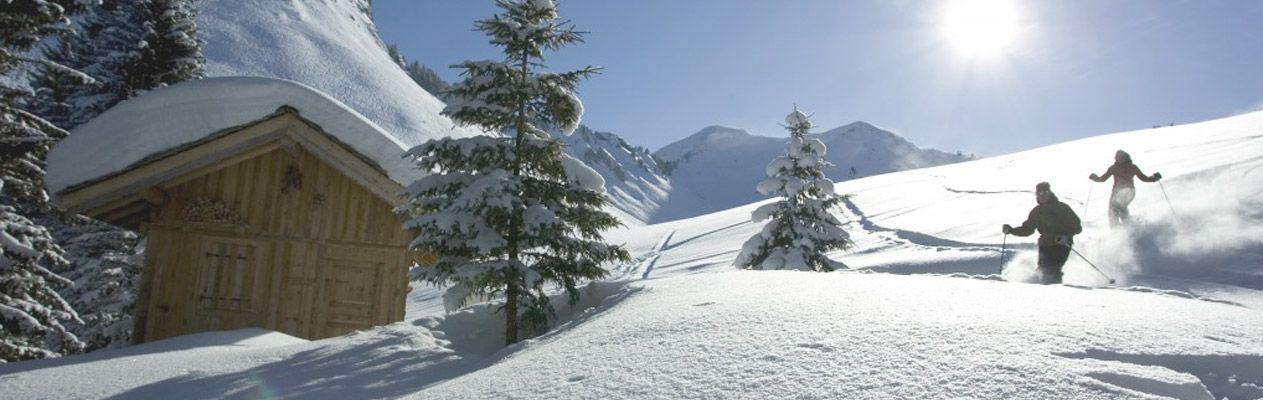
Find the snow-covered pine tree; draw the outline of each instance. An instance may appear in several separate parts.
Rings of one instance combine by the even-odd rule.
[[[71,118],[76,112],[75,99],[87,88],[98,82],[77,70],[82,66],[75,51],[82,41],[78,35],[64,37],[55,44],[44,49],[44,58],[50,63],[38,67],[32,71],[29,78],[34,94],[22,101],[22,108],[40,117],[62,129],[69,130],[83,121],[74,122]]]
[[[68,119],[67,130],[88,121],[118,103],[138,94],[142,87],[142,80],[137,72],[147,47],[145,36],[152,25],[145,20],[146,11],[144,0],[117,0],[104,3],[85,16],[79,37],[69,39],[65,44],[70,45],[75,68],[96,79],[96,84],[83,86],[73,99],[74,109]]]
[[[32,93],[16,85],[14,75],[22,63],[48,63],[29,58],[28,51],[47,36],[66,33],[70,28],[68,14],[96,4],[87,0],[11,0],[0,6],[0,362],[45,358],[82,351],[83,343],[62,325],[66,321],[79,322],[73,308],[59,296],[54,287],[69,285],[69,281],[53,272],[66,264],[62,251],[53,240],[47,228],[28,217],[29,213],[50,210],[47,193],[43,189],[44,157],[54,142],[65,135],[64,131],[35,115],[18,108],[18,102]]]
[[[578,297],[578,285],[584,280],[598,279],[609,274],[600,264],[630,258],[623,248],[601,242],[601,232],[620,223],[600,207],[606,202],[601,176],[577,160],[563,154],[562,145],[539,126],[557,127],[564,135],[572,133],[581,119],[582,106],[575,93],[578,81],[598,71],[595,66],[564,73],[541,73],[543,52],[581,41],[581,33],[559,20],[552,0],[497,0],[503,13],[476,23],[477,29],[486,32],[493,44],[504,47],[505,61],[469,61],[452,67],[463,68],[465,79],[448,92],[452,99],[443,112],[459,124],[480,126],[494,136],[429,141],[406,152],[423,170],[435,172],[404,189],[409,202],[398,210],[411,216],[404,226],[418,233],[410,247],[439,255],[434,266],[414,268],[414,278],[442,285],[453,284],[446,297],[462,302],[471,293],[505,295],[506,344],[518,342],[520,320],[535,330],[545,329],[552,310],[544,285],[551,283],[563,288],[574,302]]]
[[[834,193],[834,183],[821,172],[832,164],[823,159],[827,149],[819,139],[805,137],[812,125],[808,116],[796,109],[786,117],[786,127],[791,136],[784,156],[777,157],[766,167],[768,178],[758,185],[758,192],[765,194],[778,193],[783,199],[759,207],[751,214],[754,222],[771,219],[758,234],[746,241],[734,264],[744,269],[787,269],[821,271],[827,272],[846,267],[843,263],[830,259],[826,255],[829,251],[851,249],[854,245],[840,223],[829,211],[845,198]]]
[[[201,53],[201,41],[196,38],[196,18],[197,10],[193,0],[144,0],[146,22],[150,28],[145,32],[144,40],[147,45],[139,66],[139,76],[143,77],[138,89],[148,90],[176,83],[205,77],[205,60]]]
[[[54,49],[45,51],[49,59],[85,73],[95,79],[94,83],[74,85],[74,92],[67,95],[64,82],[76,76],[66,77],[64,70],[44,68],[44,75],[33,80],[38,95],[26,102],[25,108],[68,130],[88,121],[118,103],[158,87],[203,77],[205,62],[200,49],[201,43],[196,39],[195,10],[191,0],[118,0],[105,3],[83,19],[81,34],[62,38]]]
[[[64,249],[71,268],[62,275],[74,282],[74,286],[62,288],[59,292],[77,312],[82,322],[68,324],[69,329],[86,344],[85,352],[108,348],[118,348],[131,344],[134,310],[143,263],[136,251],[141,239],[136,233],[83,216],[75,216],[68,219],[62,228],[55,231],[54,236]]]

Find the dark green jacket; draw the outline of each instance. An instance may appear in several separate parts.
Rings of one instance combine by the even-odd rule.
[[[1038,241],[1039,246],[1051,246],[1056,245],[1056,237],[1060,235],[1066,235],[1069,243],[1073,245],[1073,236],[1082,232],[1081,220],[1072,209],[1053,195],[1049,202],[1038,205],[1032,209],[1026,221],[1020,226],[1013,228],[1010,233],[1019,236],[1029,236],[1037,230],[1040,234]]]

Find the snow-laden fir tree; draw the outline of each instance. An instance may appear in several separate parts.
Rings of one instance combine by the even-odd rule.
[[[34,93],[22,101],[22,108],[65,130],[69,130],[83,121],[73,122],[77,111],[76,99],[88,88],[98,83],[77,69],[84,66],[78,62],[79,58],[75,51],[78,45],[78,36],[71,36],[59,41],[54,45],[46,47],[43,51],[44,57],[50,64],[37,67],[30,72],[30,85]]]
[[[17,85],[16,72],[22,64],[49,64],[33,58],[27,53],[38,43],[50,35],[65,35],[70,29],[69,14],[95,5],[93,0],[8,0],[0,4],[0,362],[45,358],[82,351],[83,343],[62,324],[66,322],[80,322],[73,309],[56,291],[56,287],[70,285],[69,281],[53,272],[67,263],[46,227],[31,220],[31,213],[52,210],[43,186],[44,157],[55,141],[65,135],[64,131],[37,116],[18,108],[18,103],[31,92]]]
[[[780,194],[781,200],[759,206],[752,214],[752,221],[759,222],[770,219],[761,232],[746,241],[734,264],[744,269],[780,269],[830,271],[847,267],[842,263],[827,257],[827,253],[836,250],[845,250],[854,247],[847,232],[841,228],[841,222],[829,211],[845,199],[834,193],[834,183],[824,176],[823,170],[832,165],[824,159],[826,147],[819,139],[806,137],[812,125],[809,117],[796,109],[786,117],[786,128],[791,133],[785,155],[777,157],[765,168],[768,176],[756,189],[763,194]]]
[[[452,67],[463,68],[465,79],[448,91],[450,102],[443,112],[459,124],[481,127],[494,136],[429,141],[406,152],[423,169],[434,173],[404,189],[409,202],[399,210],[412,216],[404,225],[418,233],[410,247],[438,255],[436,264],[414,269],[414,278],[438,284],[453,284],[447,296],[460,302],[470,293],[504,295],[506,344],[518,342],[520,320],[536,331],[546,328],[552,309],[546,290],[549,284],[563,288],[572,302],[578,299],[577,284],[608,275],[602,263],[630,258],[623,248],[602,242],[601,231],[618,225],[619,221],[601,209],[605,201],[601,176],[577,160],[563,154],[561,144],[543,129],[555,128],[568,135],[577,127],[583,110],[575,92],[578,81],[598,71],[595,66],[564,73],[541,72],[543,52],[581,41],[581,33],[559,20],[552,0],[497,0],[502,13],[476,23],[506,55],[503,61],[468,61]]]
[[[65,257],[70,263],[70,268],[61,275],[74,282],[73,286],[62,288],[59,292],[75,309],[83,323],[68,323],[68,328],[85,343],[87,352],[108,348],[117,348],[129,345],[132,341],[133,319],[143,261],[136,251],[141,239],[136,233],[84,216],[73,216],[54,232],[54,236],[65,251]]]
[[[26,102],[25,108],[68,130],[88,121],[116,104],[156,88],[205,76],[204,59],[201,54],[201,44],[196,38],[195,9],[191,0],[117,0],[105,3],[83,18],[81,34],[63,38],[45,52],[49,60],[83,72],[94,79],[90,84],[74,84],[74,76],[66,77],[63,70],[46,68],[32,81],[38,95]]]
[[[197,33],[195,0],[149,0],[145,2],[147,23],[149,28],[144,39],[147,45],[138,74],[143,77],[141,86],[145,91],[172,84],[205,77],[205,60],[201,53],[202,42],[195,37]]]
[[[107,1],[84,17],[80,35],[66,38],[60,43],[61,49],[48,55],[66,58],[53,60],[59,63],[70,66],[94,78],[95,82],[90,85],[82,85],[69,101],[72,106],[68,116],[44,115],[51,121],[65,120],[67,125],[61,126],[68,130],[88,121],[119,102],[135,96],[140,88],[140,79],[135,72],[142,62],[142,57],[148,45],[145,40],[148,25],[145,20],[145,8],[143,2],[136,0]],[[39,105],[32,105],[30,109],[35,109]]]

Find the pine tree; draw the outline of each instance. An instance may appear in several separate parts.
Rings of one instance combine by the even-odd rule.
[[[95,79],[89,84],[74,81],[78,76],[65,76],[65,70],[44,68],[42,75],[33,81],[38,95],[26,102],[25,108],[67,130],[86,122],[118,103],[156,88],[205,76],[204,61],[200,49],[201,43],[196,39],[195,10],[191,0],[118,0],[105,3],[84,18],[80,35],[66,37],[46,53],[50,60],[83,72]]]
[[[448,294],[463,300],[469,292],[505,295],[506,344],[518,342],[520,320],[536,331],[546,328],[552,309],[544,288],[547,282],[563,288],[572,302],[577,300],[580,281],[604,278],[608,273],[600,264],[630,258],[623,248],[601,242],[600,232],[620,223],[600,208],[606,203],[601,176],[577,160],[563,154],[561,144],[540,127],[556,128],[568,136],[577,126],[583,110],[575,92],[578,81],[598,71],[594,66],[560,74],[540,72],[543,52],[581,41],[581,33],[557,19],[555,5],[549,0],[497,0],[504,13],[476,23],[477,29],[487,33],[493,44],[504,47],[505,61],[466,62],[453,67],[463,68],[465,79],[450,90],[451,102],[442,112],[460,124],[479,126],[496,136],[433,140],[409,150],[407,156],[414,157],[422,170],[437,172],[405,188],[409,203],[399,209],[411,216],[404,226],[418,233],[411,247],[440,255],[434,266],[414,268],[414,278],[442,285],[453,284]]]
[[[758,222],[771,218],[760,233],[752,237],[745,243],[734,264],[739,267],[749,269],[788,269],[822,271],[826,272],[846,267],[843,263],[830,259],[826,255],[829,251],[850,249],[854,246],[838,220],[829,211],[845,198],[834,194],[834,183],[825,177],[822,170],[833,165],[823,159],[827,149],[819,139],[805,137],[812,126],[808,116],[795,109],[786,119],[786,127],[791,136],[784,155],[773,160],[767,167],[768,178],[758,185],[758,192],[765,194],[778,193],[783,199],[763,205],[753,211],[752,220]]]
[[[63,326],[63,322],[79,322],[73,308],[58,295],[55,287],[70,285],[69,281],[53,272],[67,264],[47,228],[28,217],[31,213],[52,210],[43,187],[44,156],[55,141],[66,135],[64,131],[33,114],[18,108],[19,102],[32,93],[16,85],[15,73],[22,63],[49,65],[47,61],[31,59],[26,55],[35,45],[49,36],[66,34],[70,29],[68,15],[92,4],[83,0],[11,0],[0,5],[0,362],[45,358],[78,352],[84,344]]]
[[[392,43],[387,45],[387,49],[388,55],[395,64],[402,68],[406,67],[407,63],[406,59],[402,55],[399,51],[398,46]]]
[[[78,35],[65,37],[44,49],[43,54],[49,64],[38,66],[30,75],[30,83],[34,95],[22,100],[22,108],[42,118],[63,130],[69,130],[83,122],[72,120],[78,111],[76,100],[80,94],[98,82],[78,70],[83,67],[77,50],[83,41]]]
[[[69,329],[85,343],[88,352],[100,349],[122,347],[131,344],[134,310],[143,263],[136,250],[141,239],[136,233],[83,216],[74,216],[67,221],[64,227],[54,231],[54,235],[65,251],[65,257],[70,261],[70,267],[63,275],[75,284],[58,291],[77,312],[83,322],[69,324]]]
[[[139,89],[148,90],[176,83],[205,77],[205,60],[201,53],[201,43],[196,37],[197,27],[195,22],[197,11],[193,0],[148,0],[144,2],[144,18],[149,28],[145,31],[144,40],[147,45],[138,70],[138,75],[143,77]]]
[[[425,66],[414,61],[407,63],[404,69],[408,76],[420,86],[428,92],[434,95],[442,100],[447,101],[447,92],[451,89],[451,85],[438,76],[436,72]]]
[[[69,118],[70,128],[88,121],[116,104],[139,94],[145,87],[144,78],[137,72],[142,65],[148,44],[145,39],[151,25],[145,18],[146,12],[144,0],[119,0],[106,2],[84,18],[81,39],[72,45],[76,54],[76,67],[96,80],[98,84],[86,86],[72,100],[76,107]]]

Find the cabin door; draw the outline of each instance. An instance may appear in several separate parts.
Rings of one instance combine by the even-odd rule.
[[[189,309],[192,315],[187,322],[191,332],[200,332],[262,326],[260,316],[264,308],[263,288],[268,276],[263,263],[265,244],[261,242],[232,238],[197,235],[198,243],[193,259],[191,303]]]
[[[394,286],[402,277],[390,272],[398,270],[397,251],[341,245],[331,245],[326,248],[324,264],[326,269],[324,293],[325,311],[318,325],[324,328],[317,337],[332,337],[390,322],[390,312]]]

